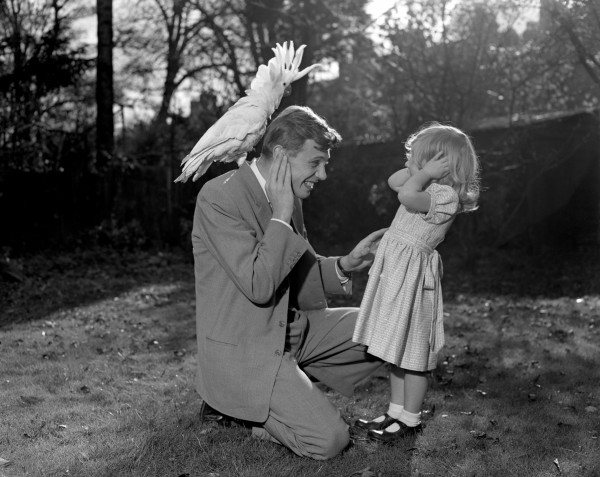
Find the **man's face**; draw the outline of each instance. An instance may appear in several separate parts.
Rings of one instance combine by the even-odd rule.
[[[291,171],[292,188],[295,196],[301,199],[307,198],[317,183],[326,180],[327,176],[325,168],[329,160],[329,151],[324,152],[318,149],[314,140],[310,139],[305,141],[302,147],[295,156],[288,155],[288,161],[290,165]]]

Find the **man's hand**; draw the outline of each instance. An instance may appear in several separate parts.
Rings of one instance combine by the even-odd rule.
[[[443,152],[439,152],[429,161],[425,164],[422,170],[433,180],[437,180],[442,178],[449,173],[449,162],[447,157],[443,155]]]
[[[383,228],[370,234],[358,243],[350,253],[340,259],[342,268],[346,271],[355,271],[360,270],[371,265],[373,261],[378,246],[382,236],[387,230],[387,228]]]
[[[266,189],[273,211],[273,218],[281,220],[290,224],[294,206],[294,197],[291,182],[291,172],[289,163],[285,154],[281,154],[274,157],[269,171],[269,175],[266,184]]]

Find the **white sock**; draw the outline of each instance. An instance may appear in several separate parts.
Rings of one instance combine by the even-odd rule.
[[[404,406],[390,402],[389,407],[387,413],[389,416],[395,419],[400,419],[402,413],[404,409]]]
[[[415,427],[420,424],[421,421],[420,416],[421,418],[421,413],[411,413],[403,409],[401,416],[398,419],[405,424],[410,427]]]

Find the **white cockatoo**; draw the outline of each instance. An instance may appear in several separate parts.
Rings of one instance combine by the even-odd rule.
[[[189,154],[182,161],[182,173],[174,182],[184,182],[192,176],[194,181],[204,174],[212,162],[220,161],[225,162],[237,161],[239,166],[243,163],[247,154],[256,144],[265,132],[268,120],[279,105],[284,94],[289,94],[291,83],[303,77],[321,65],[315,64],[299,71],[305,45],[301,45],[296,51],[293,42],[278,44],[273,49],[275,56],[269,60],[268,65],[260,65],[257,73],[244,97],[238,100],[216,123],[212,125],[200,139]]]

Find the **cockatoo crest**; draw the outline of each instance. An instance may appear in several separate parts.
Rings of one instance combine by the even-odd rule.
[[[305,45],[301,45],[296,51],[293,42],[278,44],[272,50],[275,56],[269,60],[268,64],[259,66],[257,73],[244,97],[238,100],[217,122],[210,127],[182,162],[182,173],[174,182],[185,182],[192,175],[194,181],[204,174],[212,162],[220,161],[225,162],[237,161],[240,166],[245,159],[248,151],[252,149],[264,134],[269,119],[280,103],[283,96],[289,91],[291,83],[303,77],[320,65],[316,64],[299,71]]]

